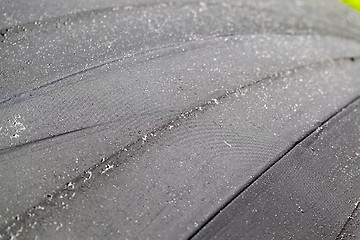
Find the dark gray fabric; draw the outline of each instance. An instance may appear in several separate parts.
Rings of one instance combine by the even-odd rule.
[[[131,3],[106,1],[99,7],[97,2],[74,1],[58,6],[52,1],[45,1],[36,8],[38,0],[17,5],[8,1],[1,7],[5,13],[14,14],[5,20],[0,38],[0,237],[5,239],[15,236],[21,239],[104,239],[180,239],[190,237],[219,210],[297,142],[339,110],[360,95],[359,73],[360,65],[360,17],[337,1],[262,1],[205,1],[147,2],[139,0]]]
[[[354,210],[358,206],[360,197],[360,100],[357,100],[331,120],[323,125],[293,149],[237,197],[192,239],[336,239],[356,239],[359,233],[359,227]],[[343,228],[345,224],[349,225]]]
[[[360,202],[358,201],[355,209],[349,217],[341,231],[338,235],[336,239],[339,240],[353,239],[351,240],[359,239],[360,237],[360,210],[359,205],[360,207]]]

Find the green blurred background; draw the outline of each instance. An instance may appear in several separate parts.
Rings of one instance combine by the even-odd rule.
[[[341,0],[346,3],[352,7],[360,11],[360,0]]]

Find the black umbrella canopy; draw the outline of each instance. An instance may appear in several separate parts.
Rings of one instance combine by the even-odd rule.
[[[360,194],[360,126],[359,113],[360,79],[360,14],[336,0],[264,1],[200,1],[185,0],[87,1],[79,0],[66,2],[5,0],[0,8],[0,192],[0,238],[39,239],[333,239],[359,238],[358,209]]]

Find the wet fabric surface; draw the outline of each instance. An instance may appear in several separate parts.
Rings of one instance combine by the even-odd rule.
[[[355,20],[360,17],[337,1],[297,1],[297,5],[285,1],[238,1],[152,1],[120,2],[106,1],[100,6],[95,2],[74,1],[58,6],[50,1],[39,4],[35,1],[16,5],[9,1],[1,7],[2,27],[0,38],[0,238],[9,239],[12,235],[22,239],[127,239],[185,239],[191,237],[221,209],[252,183],[287,151],[360,95],[359,73],[360,65],[360,32]],[[342,205],[345,210],[336,226],[343,224],[353,203],[346,202]]]

